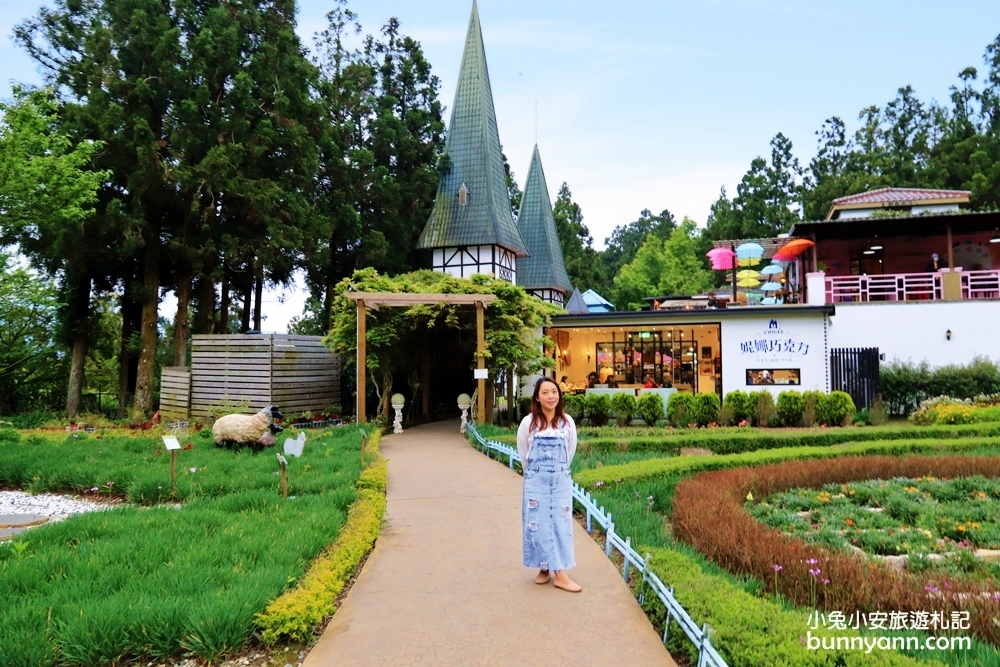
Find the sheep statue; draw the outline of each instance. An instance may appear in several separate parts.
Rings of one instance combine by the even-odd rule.
[[[272,423],[261,437],[250,446],[257,451],[276,445],[276,435],[284,430],[282,426],[276,423]]]
[[[267,406],[254,415],[232,414],[220,417],[213,426],[213,435],[215,444],[220,447],[225,446],[229,447],[246,445],[255,446],[260,446],[261,439],[269,432],[269,428],[275,419],[281,419],[283,415],[277,406]],[[271,432],[271,444],[275,443]]]

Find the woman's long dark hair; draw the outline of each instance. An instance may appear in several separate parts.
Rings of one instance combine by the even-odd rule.
[[[561,423],[566,421],[564,413],[564,401],[562,391],[558,384],[554,379],[546,377],[542,377],[535,383],[532,397],[531,408],[531,412],[532,418],[529,427],[529,432],[544,430],[549,427],[555,428]],[[541,386],[547,382],[552,383],[556,388],[559,393],[559,400],[556,406],[552,421],[550,423],[545,417],[538,397]]]

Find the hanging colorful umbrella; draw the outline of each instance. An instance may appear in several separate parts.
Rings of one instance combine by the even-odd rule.
[[[741,259],[761,258],[763,256],[764,250],[760,244],[751,242],[747,243],[744,243],[736,248],[736,253],[738,258]]]
[[[760,270],[760,275],[778,275],[784,273],[784,269],[780,265],[772,264],[767,266]]]
[[[707,254],[712,266],[712,270],[729,270],[735,267],[735,262],[736,254],[732,249],[721,247],[711,249]]]
[[[752,288],[759,286],[761,284],[760,281],[754,278],[745,278],[738,281],[737,284],[739,287]]]
[[[737,265],[741,267],[755,266],[761,262],[761,258],[757,257],[752,257],[750,258],[741,258],[737,259]]]
[[[815,245],[813,241],[806,239],[793,239],[777,251],[771,260],[780,261],[793,261],[805,250]]]
[[[752,278],[754,279],[759,278],[760,274],[754,270],[742,270],[737,273],[736,276],[737,279],[743,279]]]
[[[766,291],[776,291],[782,289],[782,284],[777,282],[770,281],[765,283],[761,286],[761,290]]]

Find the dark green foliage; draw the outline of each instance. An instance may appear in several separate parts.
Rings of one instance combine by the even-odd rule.
[[[739,390],[734,390],[725,395],[724,401],[724,405],[730,409],[732,424],[738,424],[742,421],[752,422],[755,405],[750,395],[743,391]]]
[[[819,399],[817,407],[817,419],[820,424],[831,426],[841,426],[848,425],[855,414],[856,410],[853,400],[848,393],[840,391],[835,391]]]
[[[802,420],[802,416],[805,405],[803,396],[800,392],[792,390],[787,390],[780,393],[777,400],[776,409],[781,425],[793,427],[799,425]]]
[[[820,400],[824,397],[823,392],[812,390],[803,393],[803,413],[802,418],[804,426],[811,427],[817,424],[817,412]]]
[[[775,414],[774,399],[772,394],[766,390],[762,390],[749,394],[754,403],[754,424],[759,427],[766,427],[774,425],[773,421]]]
[[[612,397],[612,410],[616,417],[619,426],[626,426],[631,422],[635,415],[637,408],[636,397],[630,393],[620,392],[622,393],[615,393]]]
[[[584,396],[572,394],[563,394],[565,412],[571,416],[576,423],[582,422],[585,410],[585,403]]]
[[[638,400],[637,409],[639,416],[645,421],[648,426],[655,426],[659,420],[663,418],[664,414],[664,407],[662,398],[659,394],[653,393],[643,393]]]
[[[699,393],[694,398],[694,411],[697,421],[700,426],[707,426],[710,424],[718,424],[720,409],[720,402],[717,394],[713,393]]]
[[[988,358],[978,357],[966,365],[949,365],[933,368],[926,362],[918,363],[894,361],[880,366],[880,387],[888,412],[895,414],[908,414],[926,399],[941,396],[963,399],[971,399],[979,395],[987,395],[1000,392],[1000,366]]]
[[[605,274],[601,261],[604,253],[598,253],[593,247],[593,238],[584,222],[581,207],[572,200],[572,194],[565,181],[560,187],[553,209],[553,215],[562,249],[566,271],[571,283],[582,292],[593,289],[599,292],[607,293],[613,274]]]
[[[695,411],[694,396],[688,393],[678,392],[670,395],[667,406],[667,420],[669,424],[675,427],[685,427],[697,418]]]
[[[604,426],[613,413],[613,408],[611,398],[605,394],[592,394],[586,397],[586,414],[590,424],[597,426]]]
[[[7,427],[0,428],[0,443],[7,443],[16,444],[21,441],[21,434],[15,429]]]
[[[358,429],[347,428],[310,439],[303,457],[289,459],[290,500],[282,499],[274,455],[223,450],[197,439],[194,449],[179,454],[177,491],[169,490],[169,460],[158,437],[48,440],[34,445],[0,442],[0,485],[43,491],[83,491],[92,487],[147,507],[127,506],[76,516],[65,521],[36,528],[18,537],[22,554],[9,543],[0,546],[0,665],[107,665],[142,656],[163,662],[188,650],[209,662],[243,647],[254,630],[254,616],[304,572],[309,561],[336,539],[355,494],[354,485],[360,471]],[[172,502],[186,500],[177,510]]]
[[[640,248],[651,234],[661,242],[666,241],[677,226],[676,220],[670,210],[664,210],[656,216],[648,209],[642,209],[639,219],[624,225],[619,225],[614,228],[610,237],[605,240],[605,250],[601,252],[600,259],[604,273],[609,281],[608,288],[623,266],[632,262]]]

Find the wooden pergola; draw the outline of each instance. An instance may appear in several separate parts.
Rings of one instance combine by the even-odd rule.
[[[433,305],[438,304],[461,305],[474,305],[476,309],[477,333],[477,369],[485,370],[485,340],[484,317],[485,308],[497,298],[492,294],[397,293],[365,292],[347,292],[346,296],[357,303],[357,423],[366,422],[366,324],[367,308],[376,311],[381,307],[411,307],[415,305]],[[477,381],[477,423],[482,424],[485,420],[485,374],[480,372]],[[428,370],[425,366],[424,389],[425,410],[430,407],[426,403],[428,395],[426,390]]]

